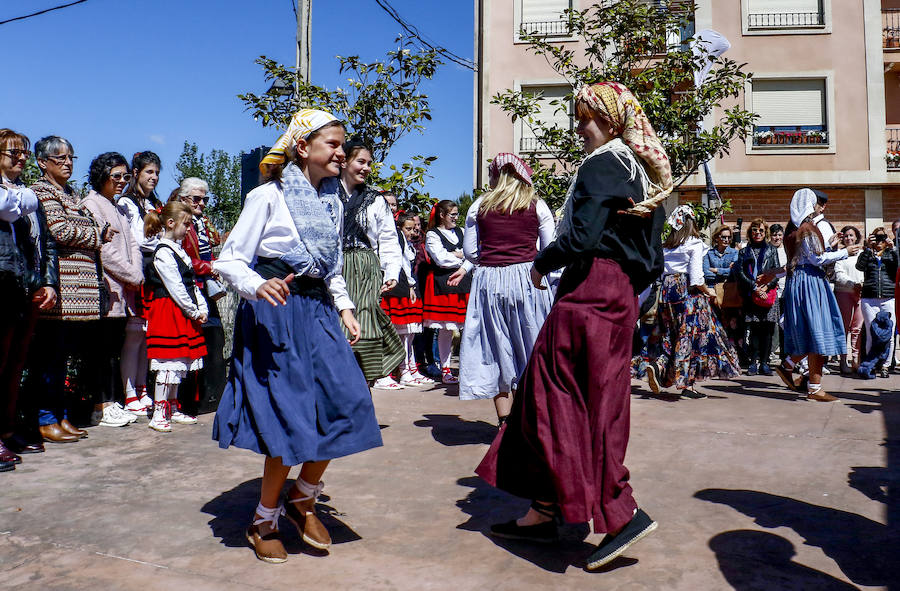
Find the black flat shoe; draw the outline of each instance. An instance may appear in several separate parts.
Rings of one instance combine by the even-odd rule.
[[[562,523],[562,516],[558,505],[546,505],[536,502],[531,503],[531,508],[543,515],[551,517],[550,521],[540,523],[528,526],[519,526],[515,520],[491,526],[490,531],[491,535],[498,538],[527,541],[539,543],[554,543],[559,541],[558,524]]]
[[[588,558],[586,566],[588,570],[595,570],[607,564],[623,553],[629,547],[656,529],[658,524],[639,508],[631,521],[615,537],[607,535]]]

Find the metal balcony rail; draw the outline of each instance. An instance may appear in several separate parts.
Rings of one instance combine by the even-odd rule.
[[[530,153],[541,152],[545,150],[543,145],[537,137],[520,137],[519,153]]]
[[[887,152],[886,156],[887,166],[888,170],[900,170],[900,128],[886,128],[887,144]]]
[[[883,47],[888,48],[900,48],[900,9],[882,9],[883,35]]]
[[[554,21],[542,21],[522,22],[519,29],[526,34],[549,37],[556,36],[570,36],[570,31],[569,22],[566,18]]]
[[[753,135],[753,146],[782,145],[796,146],[805,145],[827,145],[829,141],[828,131],[824,129],[805,130],[798,127],[793,130],[786,130],[782,129],[776,130],[771,127],[755,127]]]
[[[825,25],[824,12],[820,10],[819,12],[787,13],[748,14],[748,28],[778,29],[783,28],[814,27],[820,27]]]

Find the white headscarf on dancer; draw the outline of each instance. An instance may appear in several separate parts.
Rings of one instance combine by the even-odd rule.
[[[666,223],[675,231],[677,231],[684,227],[687,218],[695,219],[695,214],[693,208],[689,205],[679,205],[669,216]]]
[[[814,209],[817,199],[815,194],[810,188],[802,188],[795,192],[792,198],[790,206],[790,212],[791,220],[795,226],[799,227],[806,219],[810,215],[814,213]]]

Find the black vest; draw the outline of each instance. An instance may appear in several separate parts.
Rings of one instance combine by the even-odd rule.
[[[448,285],[448,280],[459,268],[445,268],[432,264],[432,271],[434,279],[434,295],[466,294],[470,292],[471,288],[471,273],[466,273],[458,285],[454,286]],[[439,231],[436,228],[429,231],[437,234],[444,248],[450,252],[461,249],[463,245],[463,233],[457,226],[452,228],[458,239],[458,244],[453,244]]]
[[[189,297],[194,304],[198,306],[195,290],[195,275],[191,266],[185,264],[175,249],[165,243],[160,243],[156,248],[153,256],[145,268],[145,289],[151,293],[154,298],[163,297],[168,297],[169,293],[154,266],[153,261],[157,252],[162,248],[167,248],[173,251],[180,275],[181,275],[182,283],[187,291]]]

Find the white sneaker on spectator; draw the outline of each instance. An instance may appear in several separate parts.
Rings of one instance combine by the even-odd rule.
[[[128,419],[130,424],[138,420],[138,416],[125,410],[123,406],[116,402],[109,406],[115,408],[114,412],[118,413],[119,415],[124,417]]]
[[[132,422],[130,418],[118,413],[114,403],[105,407],[100,411],[96,410],[92,412],[91,419],[91,424],[95,425],[113,427],[122,427],[128,425]]]

